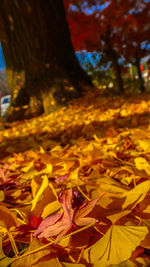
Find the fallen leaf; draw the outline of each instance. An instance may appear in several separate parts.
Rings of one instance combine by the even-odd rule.
[[[92,246],[88,248],[84,251],[84,258],[88,261],[86,262],[94,263],[95,267],[101,266],[105,267],[114,264],[119,264],[124,261],[130,259],[132,253],[141,242],[145,237],[148,232],[148,228],[144,226],[125,226],[113,225],[108,231],[101,239]]]
[[[40,250],[40,248],[42,245],[42,243],[36,239],[33,239],[33,240],[30,244],[25,253],[23,256],[24,257],[18,257],[15,262],[13,262],[11,266],[14,267],[18,267],[22,266],[27,267],[36,266],[38,267],[42,265],[40,264],[39,266],[39,261],[41,261],[45,266],[44,258],[49,255],[50,257],[50,254],[52,259],[53,258],[52,262],[50,262],[54,264],[54,266],[58,266],[55,264],[58,263],[57,259],[53,254],[53,257],[51,253],[54,251],[54,250],[49,247],[50,248],[47,248]],[[39,252],[38,250],[39,247]],[[35,253],[34,251],[35,249]]]
[[[137,169],[140,170],[145,170],[145,171],[149,176],[150,174],[150,165],[145,158],[139,157],[137,158],[135,158],[135,164]]]

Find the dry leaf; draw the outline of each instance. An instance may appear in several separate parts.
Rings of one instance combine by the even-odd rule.
[[[124,261],[128,260],[131,256],[132,253],[141,242],[145,237],[148,232],[148,231],[147,227],[141,226],[125,226],[113,225],[108,231],[102,238],[91,247],[90,247],[84,251],[84,257],[87,261],[88,262],[95,263],[94,266],[104,266],[102,267],[108,266],[112,264],[119,264]]]

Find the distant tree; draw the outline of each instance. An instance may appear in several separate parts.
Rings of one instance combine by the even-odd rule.
[[[141,48],[143,42],[149,43],[150,34],[149,36],[150,3],[143,0],[114,0],[107,1],[97,0],[88,0],[82,1],[74,0],[70,0],[76,7],[72,8],[68,14],[68,19],[72,36],[73,43],[76,50],[81,49],[86,49],[89,51],[102,51],[108,60],[112,62],[113,68],[115,71],[117,84],[120,91],[124,91],[121,69],[121,64],[119,64],[119,59],[123,55],[127,62],[133,63],[136,65],[138,72],[141,92],[145,90],[144,83],[140,70],[140,60],[146,53],[146,49]]]
[[[81,68],[74,54],[74,50],[71,42],[69,30],[65,15],[65,12],[62,0],[48,0],[44,1],[40,0],[0,0],[0,38],[6,62],[9,85],[14,92],[16,92],[11,103],[15,107],[20,107],[19,112],[15,110],[9,115],[9,119],[21,119],[38,115],[44,111],[49,112],[54,109],[58,104],[62,104],[72,97],[80,95],[83,89],[88,85],[92,85],[90,79],[85,72]],[[23,108],[26,105],[30,106],[27,110]]]
[[[85,49],[85,48],[89,51],[94,51],[94,50],[103,52],[103,58],[104,54],[108,62],[112,62],[112,65],[115,72],[117,85],[119,91],[122,92],[124,91],[123,82],[121,74],[121,67],[119,63],[120,54],[118,48],[116,44],[118,41],[118,23],[122,18],[122,12],[118,7],[118,1],[109,1],[109,4],[107,5],[106,1],[102,1],[86,0],[83,5],[83,1],[80,2],[80,9],[78,1],[73,2],[77,5],[77,9],[74,9],[68,13],[68,19],[72,36],[74,46],[76,50],[81,49]],[[90,7],[93,11],[89,13]],[[105,4],[105,7],[102,5]],[[80,20],[80,24],[78,23]]]

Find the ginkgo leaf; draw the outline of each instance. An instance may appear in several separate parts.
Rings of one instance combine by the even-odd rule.
[[[0,231],[3,235],[3,250],[1,254],[0,267],[9,265],[8,255],[16,254],[10,262],[11,266],[31,266],[40,267],[44,266],[69,267],[84,266],[103,267],[107,266],[120,267],[150,266],[150,262],[147,253],[150,247],[150,160],[150,126],[146,127],[148,123],[147,115],[141,114],[150,104],[150,97],[142,95],[143,100],[137,94],[137,99],[131,97],[132,103],[123,97],[115,98],[106,98],[97,90],[88,93],[83,97],[47,116],[43,115],[30,120],[9,124],[7,129],[1,131],[0,140],[0,165],[1,173],[0,196],[1,205],[0,210]],[[142,121],[144,121],[143,127],[138,127],[142,125]],[[138,110],[139,114],[133,115]],[[41,237],[43,242],[38,242]],[[136,127],[128,127],[129,124]],[[115,1],[111,1],[113,6]],[[124,118],[119,116],[123,114]]]
[[[128,260],[131,256],[132,253],[145,237],[148,232],[148,228],[144,226],[125,226],[113,225],[108,231],[101,239],[92,246],[88,248],[84,251],[84,258],[88,261],[86,262],[95,263],[95,267],[101,266],[106,267],[104,266],[108,266],[112,264],[119,264],[124,261]]]
[[[62,262],[62,266],[65,267],[86,267],[86,265],[77,263],[72,263],[68,262],[70,263],[66,262]]]
[[[141,183],[136,186],[131,190],[124,194],[125,197],[126,195],[126,198],[122,206],[123,209],[127,208],[130,205],[132,205],[132,208],[136,206],[137,204],[143,200],[150,189],[150,181],[148,180],[146,181],[145,181]]]
[[[3,239],[2,234],[0,234],[0,266],[2,267],[6,267],[10,265],[8,264],[11,264],[15,259],[14,258],[10,258],[5,255],[2,248],[2,237]]]
[[[43,246],[42,245],[39,240],[35,239],[33,239],[33,240],[30,244],[25,253],[28,255],[23,255],[23,257],[18,257],[18,259],[12,263],[12,267],[18,267],[22,266],[29,267],[33,265],[34,266],[42,266],[37,264],[41,261],[43,257],[43,261],[42,263],[45,267],[46,266],[44,257],[48,256],[53,259],[52,263],[57,263],[58,263],[57,258],[51,255],[51,254],[53,250],[49,247],[50,248],[46,248],[42,250],[39,249],[39,252],[37,249],[41,247],[39,246]],[[34,250],[37,250],[35,253]],[[56,262],[55,261],[56,258]],[[55,264],[54,266],[56,266]]]
[[[31,182],[32,195],[33,197],[34,198],[38,190],[39,185],[38,184],[35,178],[33,178]]]
[[[138,142],[143,150],[146,151],[150,151],[150,139],[142,139],[144,140],[139,140]]]
[[[43,181],[42,184],[40,188],[35,196],[32,201],[32,206],[31,211],[34,209],[37,203],[39,198],[43,193],[46,188],[46,186],[47,188],[49,184],[47,176],[46,175],[43,177]]]
[[[14,226],[18,226],[19,225],[19,221],[18,221],[16,216],[6,207],[1,205],[0,208],[0,226],[1,226],[8,229]]]
[[[139,158],[135,158],[135,164],[137,169],[140,170],[145,170],[148,175],[150,175],[150,165],[145,158],[141,157],[137,157]]]
[[[63,267],[63,266],[59,260],[58,257],[49,258],[51,257],[49,254],[49,256],[41,258],[37,263],[32,266],[37,267],[43,267],[43,265],[46,266],[59,267]]]
[[[134,267],[136,263],[137,266],[141,266],[148,267],[150,266],[150,262],[149,258],[147,258],[140,256],[142,257],[138,257],[132,262],[135,263],[133,266]],[[124,267],[123,265],[122,267]]]
[[[123,194],[122,199],[124,199],[123,203],[120,207],[120,211],[119,208],[119,203],[121,203],[121,198],[119,199],[118,197],[118,212],[116,211],[114,211],[112,215],[107,216],[108,220],[109,218],[113,223],[115,222],[132,211],[136,205],[142,201],[145,197],[147,193],[150,189],[150,180],[149,182],[148,180],[144,182],[136,186],[136,187],[129,191]]]
[[[128,261],[125,261],[119,264],[114,264],[110,267],[135,267],[135,264],[130,260],[126,260]],[[99,263],[96,263],[96,264],[95,263],[93,267],[97,266],[97,267],[100,267],[98,266],[97,265]]]
[[[55,201],[54,201],[45,206],[42,213],[42,217],[43,219],[50,215],[51,214],[57,211],[58,210],[60,210],[61,206],[60,202],[57,200]]]
[[[28,164],[29,165],[23,168],[22,167],[22,171],[26,173],[27,172],[32,168],[33,168],[34,164],[34,161],[32,161]]]
[[[50,174],[51,173],[53,168],[52,164],[50,164],[50,163],[45,166],[47,167],[41,170],[42,171],[37,171],[37,170],[32,168],[32,161],[31,163],[31,167],[29,164],[30,169],[29,167],[29,170],[28,169],[28,167],[26,167],[23,169],[28,170],[27,172],[23,173],[21,177],[21,179],[28,180],[28,179],[30,180],[34,178],[36,176],[47,174]]]
[[[3,191],[1,189],[0,192],[0,202],[4,201],[5,197],[5,195]]]

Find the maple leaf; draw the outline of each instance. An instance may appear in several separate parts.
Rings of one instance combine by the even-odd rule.
[[[42,220],[41,215],[41,213],[39,217],[38,217],[34,215],[32,215],[28,223],[29,224],[24,224],[17,227],[17,231],[18,230],[25,233],[30,232],[28,231],[37,229],[41,222]]]
[[[7,182],[8,178],[8,177],[10,173],[9,167],[11,167],[7,164],[4,164],[3,168],[0,168],[0,177],[2,181],[2,183],[3,183]]]
[[[92,200],[87,204],[81,208],[79,208],[75,214],[74,219],[75,224],[79,226],[84,226],[92,223],[96,223],[98,221],[94,218],[90,217],[84,217],[87,215],[92,211],[96,204],[99,199],[99,198]]]
[[[72,190],[70,189],[63,192],[60,197],[60,201],[62,204],[63,212],[50,216],[44,219],[41,223],[38,228],[34,233],[34,236],[37,236],[37,234],[39,238],[45,237],[46,238],[52,236],[57,236],[59,237],[65,235],[71,227],[72,225],[73,216],[74,212],[71,205],[72,197]]]
[[[90,201],[86,206],[86,204],[82,207],[76,211],[76,208],[72,209],[72,198],[73,194],[72,193],[72,189],[67,190],[63,191],[60,197],[60,201],[62,204],[63,212],[50,216],[43,220],[37,229],[34,233],[34,236],[38,236],[40,238],[44,237],[47,238],[51,236],[57,236],[57,238],[65,235],[71,228],[74,223],[78,226],[82,226],[90,224],[96,222],[96,219],[87,217],[85,218],[86,215],[91,212],[95,205],[98,200],[99,199],[97,199]]]

